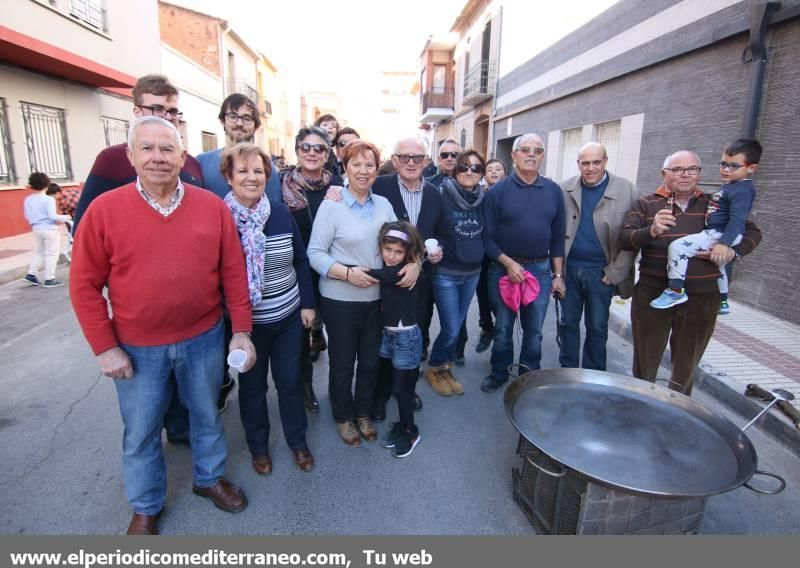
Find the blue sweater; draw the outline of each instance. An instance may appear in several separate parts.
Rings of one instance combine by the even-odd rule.
[[[564,257],[565,217],[565,206],[562,192],[558,184],[549,179],[539,175],[533,184],[527,185],[513,173],[492,187],[484,204],[488,234],[484,241],[487,255],[495,261],[503,253],[509,256],[526,258],[557,257]]]
[[[204,187],[224,199],[225,196],[231,189],[220,170],[223,149],[212,150],[198,155],[197,160],[200,164],[204,182]],[[269,200],[275,202],[282,202],[280,179],[279,171],[272,165],[270,177],[267,183],[266,194]]]
[[[730,247],[738,236],[744,234],[746,221],[750,213],[755,197],[755,188],[751,179],[744,179],[734,182],[724,184],[720,190],[712,198],[707,209],[706,228],[718,230],[723,233],[718,242]]]
[[[593,187],[588,187],[581,182],[581,192],[580,221],[569,254],[569,262],[576,265],[596,267],[603,267],[608,263],[598,238],[594,223],[593,213],[598,204],[602,199],[608,185],[609,178],[606,174],[600,183]]]

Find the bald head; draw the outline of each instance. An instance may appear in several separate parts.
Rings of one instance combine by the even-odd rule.
[[[597,142],[587,142],[580,150],[577,160],[583,184],[590,187],[599,184],[604,178],[606,174],[607,158],[606,148],[601,144]]]

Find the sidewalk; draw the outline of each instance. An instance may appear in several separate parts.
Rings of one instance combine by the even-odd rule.
[[[695,374],[695,383],[698,388],[710,394],[742,416],[742,427],[764,407],[765,403],[744,396],[746,385],[753,382],[768,390],[779,388],[789,391],[796,397],[792,404],[800,408],[800,327],[732,300],[730,314],[718,317],[714,335]],[[795,454],[800,455],[800,430],[778,409],[772,409],[750,428],[758,427],[792,450]],[[615,298],[611,306],[609,328],[628,341],[632,340],[630,321],[630,300]],[[661,363],[667,369],[671,368],[669,346]]]
[[[36,245],[34,234],[30,232],[19,235],[0,239],[0,285],[20,279],[25,276],[35,251]],[[65,228],[61,226],[61,244],[60,251],[64,251],[67,237]],[[62,255],[59,259],[59,264],[64,263],[66,259]]]

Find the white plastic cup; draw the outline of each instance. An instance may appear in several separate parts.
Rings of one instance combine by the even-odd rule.
[[[246,351],[239,349],[235,349],[228,354],[227,361],[228,365],[238,371],[240,371],[247,361],[248,357]]]
[[[438,240],[433,238],[428,238],[424,243],[426,250],[429,255],[435,253],[439,246]]]

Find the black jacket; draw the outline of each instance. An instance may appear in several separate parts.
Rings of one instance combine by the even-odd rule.
[[[418,285],[411,289],[397,286],[400,279],[398,273],[406,264],[369,270],[366,273],[380,281],[381,299],[381,322],[384,327],[396,327],[402,322],[403,326],[411,326],[417,324]]]
[[[432,237],[442,209],[442,197],[438,189],[430,183],[424,182],[422,202],[416,226],[424,240]],[[397,174],[391,174],[377,177],[372,188],[373,192],[389,200],[398,219],[409,222],[409,216],[404,204],[402,197]]]

